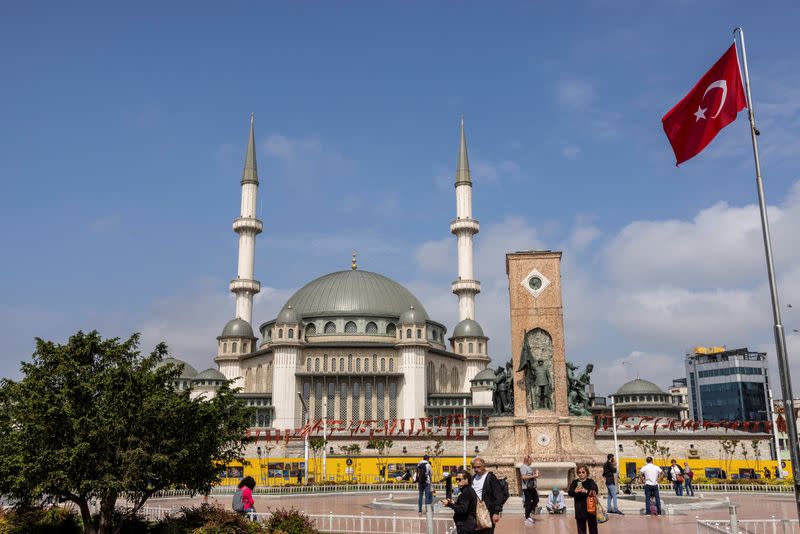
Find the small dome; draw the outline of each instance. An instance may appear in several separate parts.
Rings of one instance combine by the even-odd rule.
[[[252,328],[248,322],[240,318],[236,318],[228,322],[225,326],[220,337],[245,337],[252,338],[254,337]]]
[[[209,368],[199,373],[195,378],[195,380],[219,380],[223,381],[227,379],[221,372],[213,368]]]
[[[458,323],[454,329],[452,336],[453,338],[462,337],[485,337],[484,333],[480,325],[475,321],[471,319],[465,319]]]
[[[422,313],[413,306],[409,306],[411,307],[402,313],[399,318],[399,324],[421,324],[425,322],[427,317],[423,309]]]
[[[649,381],[638,378],[628,382],[618,389],[615,395],[647,394],[665,394],[665,392],[655,384]]]
[[[175,358],[170,357],[162,360],[156,367],[160,367],[168,364],[172,364],[178,366],[183,366],[183,368],[178,378],[185,379],[191,379],[197,376],[197,371],[192,366],[185,362]]]
[[[486,368],[478,373],[470,382],[483,381],[494,381],[496,375],[494,371],[490,368]]]
[[[276,319],[276,323],[300,323],[300,317],[296,310],[291,306],[293,305],[289,305],[281,311]]]

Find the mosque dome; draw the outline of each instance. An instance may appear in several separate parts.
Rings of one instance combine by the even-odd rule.
[[[475,375],[471,382],[480,381],[494,381],[496,376],[495,371],[490,368],[486,368]]]
[[[225,381],[226,377],[219,371],[213,368],[209,368],[199,373],[194,379],[197,380],[212,380]]]
[[[162,360],[156,367],[160,367],[168,364],[172,364],[178,366],[183,366],[180,376],[177,378],[184,379],[192,379],[196,377],[198,373],[192,366],[185,362],[175,358],[169,357]]]
[[[381,274],[355,269],[328,274],[313,280],[297,291],[287,302],[279,314],[279,318],[291,307],[302,318],[321,316],[382,316],[397,317],[412,306],[420,323],[424,322],[429,318],[421,302],[407,289],[398,283]]]
[[[415,307],[411,306],[400,315],[399,320],[399,324],[420,324],[425,322],[425,318],[424,313],[420,313]]]
[[[287,323],[300,323],[300,317],[299,315],[292,305],[287,304],[281,311],[277,317],[276,322],[284,324]]]
[[[248,337],[250,338],[254,337],[251,325],[246,321],[240,318],[236,318],[228,322],[225,326],[220,337]]]
[[[484,333],[480,325],[475,321],[471,319],[464,319],[455,326],[452,336],[453,338],[464,337],[485,337]]]
[[[652,382],[638,378],[628,382],[619,388],[615,395],[628,395],[635,394],[633,395],[649,394],[654,395],[665,394],[665,392],[658,386]]]

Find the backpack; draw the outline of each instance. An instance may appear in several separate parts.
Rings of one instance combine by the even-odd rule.
[[[416,468],[416,481],[418,485],[422,486],[427,485],[428,481],[427,470],[427,463],[419,463]]]
[[[232,507],[233,511],[238,512],[244,512],[244,505],[242,497],[242,492],[241,488],[238,488],[233,495],[232,500]]]
[[[505,504],[509,497],[509,485],[506,477],[501,479],[497,478],[498,483],[501,491],[500,496],[500,501],[499,503],[501,506]]]

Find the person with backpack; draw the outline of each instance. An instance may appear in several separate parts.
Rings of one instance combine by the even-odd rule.
[[[250,475],[242,479],[238,485],[232,499],[232,509],[236,512],[254,519],[255,510],[252,492],[256,484],[255,480]]]
[[[479,499],[478,506],[479,508],[483,506],[488,510],[491,526],[483,529],[476,529],[476,532],[480,532],[483,534],[494,534],[495,526],[499,522],[503,507],[509,496],[508,485],[506,480],[499,480],[493,472],[487,470],[485,462],[482,458],[476,457],[472,463],[474,473],[472,485]]]
[[[418,487],[418,511],[421,515],[423,512],[423,494],[425,498],[425,505],[429,507],[432,503],[432,468],[430,462],[430,457],[426,454],[416,467],[415,480]]]

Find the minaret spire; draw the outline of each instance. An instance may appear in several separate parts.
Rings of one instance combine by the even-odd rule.
[[[254,279],[254,261],[256,236],[262,232],[263,226],[256,213],[258,186],[259,184],[256,157],[254,127],[254,116],[251,112],[249,136],[241,182],[242,191],[240,216],[233,221],[233,229],[239,236],[239,245],[237,278],[230,283],[230,291],[236,295],[236,316],[251,324],[252,314],[253,296],[260,292],[260,282]]]
[[[479,232],[479,222],[472,218],[472,184],[468,161],[467,146],[463,115],[460,119],[460,137],[455,182],[457,209],[457,218],[450,224],[451,232],[457,236],[458,262],[458,278],[452,285],[452,292],[458,296],[459,306],[459,320],[475,319],[475,295],[480,292],[480,283],[474,279],[473,264],[473,236]]]

